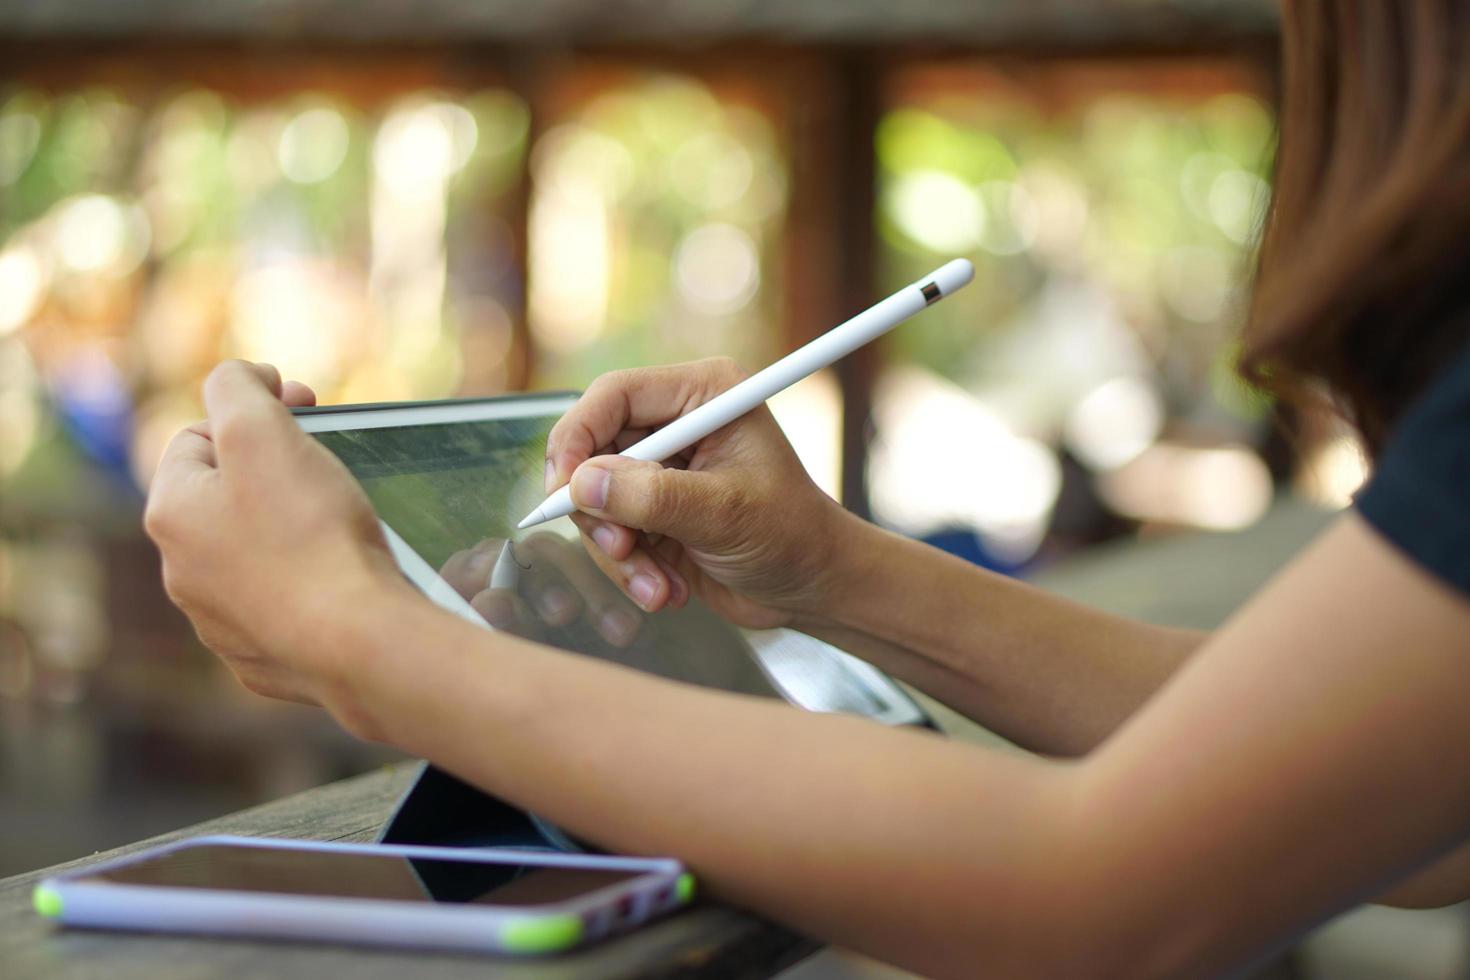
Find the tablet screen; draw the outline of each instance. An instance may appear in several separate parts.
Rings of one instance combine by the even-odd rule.
[[[359,479],[382,521],[491,626],[566,649],[619,662],[671,678],[739,692],[774,696],[779,693],[755,660],[741,633],[693,601],[683,609],[648,615],[626,598],[589,558],[570,519],[563,518],[523,533],[513,530],[520,519],[542,501],[545,441],[554,417],[523,417],[404,426],[386,426],[314,433]]]
[[[317,438],[333,451],[362,483],[380,517],[391,526],[433,567],[440,570],[456,553],[490,539],[500,542],[510,538],[520,518],[541,500],[545,444],[554,419],[530,417],[405,426],[378,427],[316,433]],[[571,522],[563,519],[553,530],[566,534]]]

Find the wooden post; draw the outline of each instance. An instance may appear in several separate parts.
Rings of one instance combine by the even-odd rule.
[[[870,305],[875,299],[874,201],[876,185],[874,134],[881,109],[879,61],[864,49],[825,49],[802,59],[793,72],[796,82],[790,115],[791,151],[791,187],[786,250],[786,338],[788,346],[797,346]],[[863,517],[869,517],[865,470],[870,429],[871,393],[879,362],[878,346],[872,344],[843,359],[836,368],[843,395],[841,490],[844,506]]]

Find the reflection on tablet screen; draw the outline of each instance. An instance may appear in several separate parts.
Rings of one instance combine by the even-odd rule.
[[[555,419],[534,417],[316,432],[315,437],[340,457],[362,484],[381,519],[490,625],[559,647],[619,662],[668,677],[732,691],[779,696],[740,633],[692,600],[686,608],[649,615],[641,611],[591,562],[570,520],[562,518],[514,538],[516,521],[542,501],[545,439]]]

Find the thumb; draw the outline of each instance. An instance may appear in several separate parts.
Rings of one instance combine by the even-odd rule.
[[[572,501],[581,511],[622,525],[649,532],[663,534],[691,544],[709,538],[709,529],[724,519],[722,501],[726,496],[720,488],[724,478],[715,474],[664,467],[658,463],[632,459],[618,454],[592,457],[577,468],[569,482]]]

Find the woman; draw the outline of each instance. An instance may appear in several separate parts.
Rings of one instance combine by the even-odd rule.
[[[794,626],[864,656],[1041,755],[1003,754],[840,716],[803,714],[772,703],[684,686],[475,628],[422,600],[397,574],[364,496],[334,458],[299,431],[282,405],[312,401],[268,368],[228,362],[205,385],[209,421],[178,436],[160,466],[145,522],[164,553],[165,584],[208,642],[253,691],[324,705],[351,733],[397,745],[614,850],[682,856],[713,891],[818,936],[926,973],[951,976],[1201,976],[1241,968],[1327,916],[1367,899],[1434,905],[1470,896],[1470,584],[1470,90],[1470,4],[1461,0],[1302,0],[1286,3],[1283,145],[1245,358],[1251,375],[1283,392],[1329,385],[1377,458],[1377,472],[1356,506],[1218,631],[1204,635],[1124,621],[1064,602],[877,529],[840,510],[813,487],[767,411],[756,412],[699,443],[680,469],[592,455],[631,431],[664,423],[734,382],[734,368],[717,361],[602,377],[551,434],[546,489],[570,481],[587,551],[645,611],[697,596],[737,624]]]

